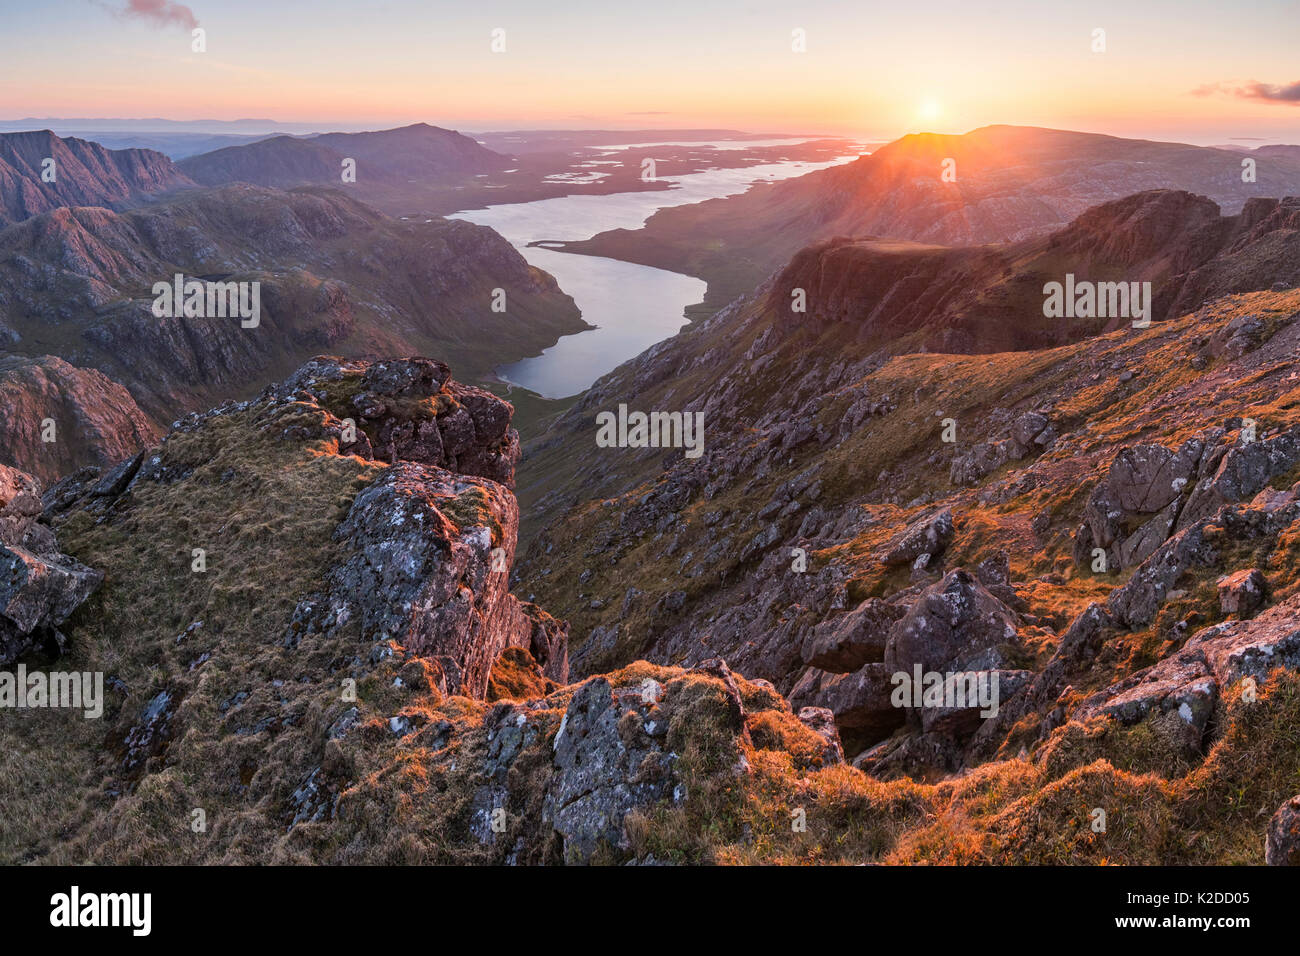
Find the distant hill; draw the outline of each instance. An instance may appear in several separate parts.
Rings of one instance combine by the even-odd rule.
[[[388,218],[337,190],[308,187],[288,192],[241,184],[214,189],[194,189],[123,213],[95,207],[60,208],[0,230],[0,332],[7,351],[28,357],[55,355],[79,367],[95,369],[123,385],[155,424],[165,425],[184,412],[248,396],[312,355],[328,350],[342,355],[438,353],[452,356],[473,375],[484,375],[497,364],[539,353],[563,335],[585,329],[574,304],[548,274],[529,265],[511,245],[490,229],[460,221],[399,222]],[[213,282],[260,282],[260,326],[246,330],[237,319],[213,317],[158,317],[152,313],[154,283],[171,281],[176,273]],[[507,312],[491,309],[496,288],[506,291]],[[43,471],[38,463],[20,460],[12,463],[28,472]]]
[[[234,182],[280,187],[309,184],[330,185],[340,184],[342,164],[347,157],[357,161],[357,183],[394,185],[407,182],[438,183],[505,168],[512,160],[478,144],[475,140],[457,132],[422,123],[391,130],[355,133],[328,133],[305,138],[278,136],[250,144],[225,148],[184,159],[180,165],[187,175],[203,185],[221,185]]]
[[[63,206],[116,206],[194,183],[162,153],[143,149],[110,150],[97,143],[75,138],[62,138],[47,130],[0,134],[0,228]],[[42,175],[49,159],[53,160],[54,181],[46,182]]]
[[[718,307],[750,289],[811,242],[841,236],[871,236],[965,245],[1024,240],[1058,229],[1093,206],[1146,190],[1174,188],[1207,197],[1234,214],[1250,199],[1300,194],[1300,158],[1283,146],[1259,151],[1255,183],[1242,182],[1242,154],[1220,149],[1032,127],[990,126],[961,135],[918,134],[906,136],[856,161],[731,197],[659,211],[639,230],[614,230],[565,248],[616,257],[699,276],[711,282],[710,298]],[[955,182],[942,179],[945,160],[954,161]]]

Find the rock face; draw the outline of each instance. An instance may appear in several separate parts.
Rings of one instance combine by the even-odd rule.
[[[61,648],[65,640],[58,629],[101,584],[103,575],[59,552],[54,534],[48,526],[36,522],[42,511],[39,483],[31,476],[0,464],[0,667],[7,667],[23,654],[49,643]]]
[[[24,468],[48,484],[83,466],[111,466],[153,442],[160,432],[126,389],[94,369],[77,368],[54,356],[28,357],[9,355],[0,358],[0,405],[6,412],[0,419],[0,461]]]
[[[627,849],[624,822],[629,810],[672,798],[677,782],[673,767],[676,757],[664,745],[669,726],[665,714],[657,711],[657,701],[637,688],[615,691],[605,678],[596,678],[582,685],[572,698],[553,743],[554,765],[542,808],[543,819],[563,838],[565,859],[588,860],[601,843]]]
[[[1282,805],[1270,820],[1266,836],[1265,857],[1267,865],[1300,866],[1300,796],[1292,798]]]
[[[195,185],[164,154],[146,149],[109,150],[97,143],[73,138],[62,138],[47,130],[15,133],[0,133],[0,228],[62,206],[110,206],[170,190]],[[55,180],[50,182],[42,175],[50,158],[54,161]]]
[[[401,461],[421,462],[464,474],[488,478],[511,487],[520,452],[518,433],[510,427],[511,406],[484,390],[452,381],[449,367],[435,360],[421,359],[368,363],[328,357],[309,362],[276,390],[283,399],[302,394],[322,402],[330,402],[343,419],[354,418],[359,428],[355,442],[343,446],[342,450],[394,463]]]

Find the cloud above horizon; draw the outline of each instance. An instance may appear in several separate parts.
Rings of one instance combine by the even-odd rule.
[[[127,0],[124,8],[114,10],[119,16],[144,20],[160,27],[177,26],[192,29],[198,25],[198,20],[189,6],[167,0]]]
[[[1224,93],[1243,99],[1259,101],[1300,105],[1300,81],[1287,84],[1270,84],[1252,80],[1241,86],[1223,82],[1207,84],[1192,91],[1193,96],[1207,96],[1217,93]]]

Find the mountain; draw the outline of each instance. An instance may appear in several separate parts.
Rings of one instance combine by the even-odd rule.
[[[500,359],[536,354],[563,334],[585,328],[571,299],[492,230],[459,221],[396,222],[335,190],[310,189],[288,192],[239,185],[213,190],[189,190],[171,199],[124,212],[82,207],[58,209],[0,231],[0,319],[11,352],[30,356],[56,355],[79,367],[96,369],[123,385],[156,424],[168,424],[184,411],[250,395],[324,347],[356,355],[440,349],[475,375],[487,374]],[[154,286],[179,274],[211,282],[260,282],[261,320],[256,328],[244,328],[239,318],[154,316]],[[37,462],[19,462],[20,467],[41,471]]]
[[[568,251],[607,255],[699,276],[710,282],[709,302],[716,309],[753,288],[802,248],[819,239],[875,236],[947,245],[1021,241],[1053,231],[1094,206],[1142,191],[1168,188],[1206,196],[1233,214],[1250,199],[1300,194],[1300,158],[1286,153],[1258,158],[1254,183],[1243,182],[1242,154],[1219,149],[1030,127],[990,126],[961,135],[918,134],[906,136],[854,162],[779,183],[758,186],[739,196],[661,210],[639,230],[612,230],[582,242],[565,244]],[[943,181],[946,159],[953,161],[956,182]]]
[[[284,135],[261,140],[247,145],[228,146],[181,160],[182,167],[194,181],[207,185],[221,185],[237,181],[271,187],[288,187],[312,183],[320,184],[341,182],[340,173],[343,157],[329,147],[311,140]]]
[[[793,706],[829,709],[853,764],[874,779],[955,787],[932,823],[907,824],[886,842],[888,861],[1263,862],[1266,822],[1293,794],[1299,765],[1284,730],[1300,713],[1300,600],[1294,570],[1300,562],[1300,386],[1291,357],[1300,341],[1300,290],[1230,295],[1182,318],[1053,348],[991,355],[913,354],[891,356],[855,351],[852,323],[807,327],[775,324],[759,302],[740,303],[611,373],[545,436],[525,449],[530,474],[550,480],[540,489],[521,476],[521,497],[539,525],[517,572],[516,591],[570,620],[574,678],[604,673],[641,659],[682,668],[718,656],[747,678],[768,680]],[[695,460],[672,448],[598,448],[596,414],[618,408],[704,414],[705,452]],[[919,672],[997,675],[998,712],[982,720],[971,707],[899,707],[894,676]],[[1132,834],[1097,845],[1079,837],[1079,805],[1121,813]],[[1235,781],[1249,794],[1237,808],[1214,803]]]
[[[362,186],[372,184],[399,185],[413,180],[425,183],[441,183],[506,168],[511,160],[482,146],[463,134],[422,123],[391,130],[355,133],[328,133],[305,138],[279,136],[242,146],[233,146],[187,158],[180,164],[185,173],[198,182],[211,186],[241,181],[265,186],[340,185],[343,160],[350,158],[356,161],[356,182]]]
[[[143,149],[108,150],[96,143],[74,138],[60,138],[48,130],[26,132],[0,133],[0,228],[64,206],[101,206],[114,207],[181,187],[192,186],[193,182],[163,154]],[[43,173],[52,158],[54,182],[45,182]]]
[[[1223,216],[1214,201],[1185,192],[1157,190],[1098,205],[1063,228],[1041,238],[989,246],[941,246],[893,240],[832,239],[802,249],[776,277],[766,299],[768,312],[790,324],[853,323],[858,350],[872,344],[894,351],[994,352],[1059,345],[1128,324],[1134,316],[1059,318],[1044,315],[1045,285],[1067,281],[1151,283],[1151,321],[1182,315],[1226,294],[1300,285],[1300,198],[1249,200],[1236,216]],[[796,314],[790,306],[798,289],[807,296],[808,312]]]
[[[86,469],[36,498],[30,478],[0,473],[0,565],[58,570],[57,579],[0,575],[0,652],[33,667],[76,665],[107,675],[102,721],[63,708],[0,724],[0,859],[13,863],[1128,863],[1255,863],[1288,859],[1300,713],[1300,482],[1300,394],[1291,359],[1300,340],[1300,290],[1231,296],[1201,314],[1041,352],[995,356],[909,355],[881,364],[820,363],[805,334],[767,336],[759,313],[722,315],[684,335],[730,332],[749,359],[715,348],[680,366],[671,346],[605,382],[637,382],[643,395],[708,392],[710,447],[698,463],[656,450],[660,479],[566,515],[524,576],[592,612],[619,607],[617,625],[587,634],[566,673],[568,626],[507,590],[520,512],[511,489],[517,445],[506,402],[453,381],[445,364],[423,358],[353,362],[322,356],[252,400],[185,417],[159,444],[110,469]],[[890,676],[913,669],[973,674],[998,689],[985,703],[896,703]],[[949,467],[988,445],[1005,453],[1000,468],[950,484]],[[957,416],[960,442],[944,449],[935,410]],[[1100,835],[1081,821],[1097,806],[1121,824]],[[637,648],[676,663],[604,664]],[[1095,571],[1094,544],[1115,560]]]
[[[0,419],[0,465],[19,466],[47,484],[86,464],[104,466],[118,462],[157,438],[160,430],[136,404],[127,389],[98,371],[74,366],[54,356],[23,356],[0,353],[0,406],[6,411]]]
[[[1300,700],[1300,598],[1293,569],[1300,560],[1300,381],[1291,358],[1300,339],[1297,200],[1250,200],[1232,217],[1202,196],[1158,190],[1098,206],[1049,236],[999,246],[951,247],[871,240],[824,241],[804,250],[762,287],[610,373],[527,448],[518,487],[528,524],[515,590],[571,621],[571,668],[581,678],[642,661],[685,667],[719,656],[746,678],[768,680],[793,706],[829,709],[851,762],[876,780],[949,781],[965,771],[1010,788],[984,809],[957,798],[946,824],[969,836],[936,850],[926,827],[894,844],[892,859],[1090,859],[1260,860],[1264,821],[1288,799],[1295,783],[1268,770],[1251,778],[1247,812],[1212,817],[1221,836],[1195,849],[1182,818],[1235,773],[1226,766],[1286,747],[1277,733]],[[1148,329],[1043,319],[1044,279],[1070,273],[1115,279],[1143,276],[1154,285],[1159,319]],[[1101,848],[1039,834],[1022,844],[1018,825],[1056,803],[1013,796],[1045,790],[1086,801],[1094,790],[1121,793],[1126,820],[1147,836]],[[968,705],[935,710],[895,700],[898,673],[996,674],[1001,709],[981,720]],[[598,438],[601,415],[621,410],[701,416],[702,454],[675,447],[612,447]],[[1239,695],[1247,678],[1269,695],[1265,729],[1242,710]],[[807,314],[791,313],[791,289],[807,292]],[[1181,849],[1138,847],[1166,833]],[[1137,782],[1149,771],[1163,777],[1159,790]],[[1022,770],[1032,782],[1025,791],[1009,783]]]

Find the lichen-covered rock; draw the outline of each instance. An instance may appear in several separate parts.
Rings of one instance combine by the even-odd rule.
[[[919,518],[906,528],[885,552],[881,559],[886,566],[897,566],[911,564],[923,555],[933,558],[942,553],[951,541],[955,532],[951,509],[942,509],[936,513]]]
[[[915,664],[924,671],[958,670],[969,669],[981,652],[1015,642],[1020,624],[1019,616],[994,596],[964,569],[956,569],[927,589],[890,631],[884,662],[889,671],[911,673]]]
[[[555,738],[553,767],[542,810],[543,818],[563,839],[565,860],[587,861],[602,843],[625,849],[628,842],[623,828],[626,815],[633,809],[673,797],[677,782],[672,769],[677,756],[664,748],[663,737],[668,729],[663,717],[655,714],[656,704],[647,701],[639,689],[615,690],[606,678],[595,678],[580,686],[570,702]]]
[[[373,641],[398,640],[410,654],[434,659],[444,670],[447,692],[483,697],[492,665],[507,646],[530,646],[534,629],[508,591],[507,568],[512,557],[518,508],[507,489],[488,480],[459,476],[424,464],[395,464],[359,494],[335,534],[349,555],[331,571],[321,594],[302,602],[291,639],[303,631],[323,631],[349,624],[359,626],[364,637]]]
[[[1262,607],[1267,598],[1267,582],[1258,567],[1236,571],[1224,577],[1218,584],[1220,607],[1223,613],[1247,617],[1251,616]]]
[[[1187,640],[1182,648],[1157,663],[1089,697],[1081,704],[1076,716],[1108,715],[1123,724],[1134,724],[1152,715],[1160,716],[1167,735],[1179,743],[1185,757],[1202,752],[1205,733],[1217,701],[1226,689],[1247,678],[1261,684],[1274,667],[1300,669],[1300,597],[1293,597],[1250,620],[1229,620],[1200,630]]]
[[[11,468],[0,466],[0,666],[7,666],[24,653],[51,640],[61,647],[64,640],[58,629],[102,583],[103,575],[58,551],[55,536],[48,526],[36,522],[42,511],[39,482],[31,476]]]
[[[1300,866],[1300,794],[1288,800],[1278,809],[1270,820],[1267,830],[1265,846],[1265,860],[1267,865],[1292,866]]]

